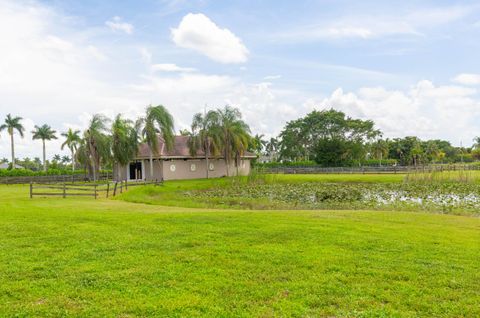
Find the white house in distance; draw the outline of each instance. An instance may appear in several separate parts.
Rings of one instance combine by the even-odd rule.
[[[11,166],[10,165],[9,163],[0,163],[0,169],[7,169]],[[15,169],[24,169],[24,167],[20,165],[16,164],[15,165]]]
[[[159,139],[157,153],[153,157],[153,180],[197,179],[207,177],[205,155],[203,150],[198,150],[195,156],[191,156],[188,145],[189,136],[175,136],[173,148],[168,152],[164,141],[160,136]],[[131,181],[140,180],[150,180],[150,150],[148,144],[140,144],[136,158],[127,166],[119,167],[119,173],[115,174],[119,180],[127,180]],[[237,167],[234,162],[230,162],[228,171],[230,176],[241,175],[249,175],[251,166],[251,160],[256,158],[256,155],[252,153],[245,153]],[[213,156],[209,156],[209,178],[215,178],[227,176],[227,166],[223,157]]]

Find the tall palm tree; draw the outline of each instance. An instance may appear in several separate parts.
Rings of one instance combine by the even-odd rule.
[[[187,134],[189,137],[189,149],[192,156],[196,155],[198,149],[202,149],[204,153],[206,162],[206,178],[209,178],[209,160],[212,155],[217,156],[220,152],[221,137],[221,132],[219,124],[219,112],[212,110],[204,114],[200,113],[195,114],[193,118],[191,127],[192,131]]]
[[[227,169],[227,176],[229,176],[229,164],[234,158],[238,171],[239,160],[248,147],[251,138],[249,126],[241,119],[241,112],[236,108],[234,108],[227,106],[222,109],[218,109],[217,111],[219,115],[219,123],[221,134],[222,147]]]
[[[72,171],[75,171],[76,153],[77,150],[81,140],[80,134],[80,130],[74,130],[71,128],[66,132],[61,134],[65,139],[61,146],[61,150],[63,150],[66,145],[69,149],[71,153],[72,169]]]
[[[96,182],[100,168],[100,164],[102,160],[107,161],[110,156],[110,141],[108,134],[107,122],[110,120],[104,116],[99,114],[95,114],[92,118],[87,129],[84,133],[85,144],[85,148],[86,154],[92,169],[93,179]]]
[[[112,124],[111,130],[112,136],[112,141],[111,145],[112,149],[112,154],[114,165],[117,165],[116,172],[117,170],[117,178],[119,178],[119,166],[123,166],[128,165],[130,161],[134,158],[137,153],[138,149],[139,141],[138,131],[132,121],[122,118],[121,114],[118,114]]]
[[[91,163],[87,149],[88,143],[87,145],[87,140],[84,138],[80,138],[77,148],[75,152],[75,162],[77,162],[81,165],[82,165],[86,175],[87,170],[91,171]]]
[[[14,134],[15,130],[19,133],[22,138],[23,138],[24,134],[24,130],[25,130],[20,121],[24,118],[18,117],[12,117],[11,114],[8,114],[5,119],[5,120],[4,124],[0,126],[0,132],[4,130],[8,130],[7,131],[10,136],[11,142],[12,169],[15,169],[15,162],[14,141]]]
[[[472,146],[472,147],[476,149],[480,148],[480,137],[478,136],[474,138],[473,141],[474,142]]]
[[[143,125],[142,134],[150,150],[150,178],[153,179],[153,154],[158,155],[158,136],[162,137],[165,143],[167,150],[171,150],[173,148],[174,138],[174,121],[172,116],[163,105],[156,106],[147,106],[145,118],[140,119]]]
[[[276,138],[272,137],[271,137],[269,141],[267,143],[265,147],[267,154],[270,158],[271,162],[272,161],[274,160],[279,147],[279,142]]]
[[[47,169],[46,156],[46,145],[45,141],[48,140],[57,139],[55,130],[52,130],[50,126],[46,124],[45,124],[41,126],[35,126],[35,128],[32,132],[33,136],[32,137],[33,140],[42,140],[43,152],[43,169],[46,173]]]
[[[385,156],[388,155],[389,148],[387,143],[385,140],[379,139],[376,141],[371,145],[373,154],[374,154],[375,158],[380,160],[379,162],[380,166],[382,165],[382,161]]]
[[[264,135],[262,134],[257,134],[251,138],[250,150],[253,150],[257,155],[261,155],[263,150],[265,149],[268,142],[264,140]]]

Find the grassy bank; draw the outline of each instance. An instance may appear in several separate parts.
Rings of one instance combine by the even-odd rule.
[[[31,200],[27,198],[28,188],[19,186],[0,186],[0,316],[49,317],[67,316],[138,317],[153,316],[176,317],[275,317],[279,316],[352,317],[480,317],[478,282],[480,278],[480,218],[412,213],[332,211],[252,211],[192,209],[136,204],[115,200],[40,198]],[[188,187],[200,187],[193,180]],[[164,187],[176,187],[175,182]]]

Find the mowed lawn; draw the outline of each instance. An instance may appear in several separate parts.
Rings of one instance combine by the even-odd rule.
[[[0,316],[39,317],[77,316],[82,317],[375,317],[480,317],[480,218],[419,213],[351,211],[250,211],[190,209],[129,203],[120,200],[61,198],[28,198],[28,188],[24,186],[0,186]]]

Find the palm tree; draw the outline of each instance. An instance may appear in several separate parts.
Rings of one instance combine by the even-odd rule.
[[[65,155],[61,157],[61,162],[63,166],[64,164],[64,166],[71,160],[70,157],[69,157],[66,155]]]
[[[232,159],[234,159],[238,170],[239,160],[248,147],[251,138],[249,134],[250,132],[249,126],[241,119],[241,112],[236,108],[234,108],[227,106],[222,109],[218,109],[217,111],[219,115],[219,124],[221,132],[221,139],[224,156],[227,168],[227,176],[229,176],[229,165]]]
[[[93,180],[96,181],[100,168],[100,164],[102,160],[108,160],[110,156],[110,148],[109,144],[110,140],[107,134],[108,130],[107,125],[108,119],[104,116],[99,114],[95,114],[92,118],[87,129],[84,133],[86,155],[92,168]]]
[[[72,171],[75,171],[76,153],[77,150],[81,140],[80,133],[80,131],[69,128],[70,129],[66,132],[61,134],[65,139],[61,146],[61,150],[63,150],[66,145],[69,149],[71,153]]]
[[[253,150],[257,155],[261,155],[263,150],[265,149],[268,142],[263,139],[265,135],[261,134],[256,134],[256,135],[252,137],[251,144],[250,143],[251,150]]]
[[[5,119],[5,123],[4,124],[0,126],[0,132],[4,130],[8,130],[7,131],[10,136],[11,142],[12,169],[15,169],[15,162],[14,141],[14,134],[15,130],[19,133],[22,138],[23,138],[24,134],[24,128],[21,123],[22,118],[20,117],[11,117],[11,114],[8,114]]]
[[[85,172],[85,178],[86,176],[87,168],[90,172],[91,170],[91,163],[87,149],[88,143],[87,145],[87,140],[84,138],[80,138],[77,148],[75,152],[75,162],[77,162],[81,165],[82,165]]]
[[[473,140],[474,143],[472,147],[476,149],[480,148],[480,137],[476,136],[478,137],[475,137]]]
[[[271,137],[269,141],[267,143],[265,147],[266,152],[270,159],[270,161],[276,161],[276,155],[278,151],[279,146],[279,142],[277,138]]]
[[[381,139],[378,139],[377,141],[372,144],[372,150],[374,154],[375,158],[380,160],[379,162],[380,166],[382,165],[382,161],[385,155],[386,156],[388,153],[389,149],[388,145],[386,141]]]
[[[32,132],[33,136],[32,137],[33,140],[42,140],[43,150],[43,169],[46,173],[47,169],[46,156],[46,148],[45,141],[48,140],[57,139],[55,130],[52,130],[50,126],[46,124],[45,124],[41,126],[35,126],[35,128]]]
[[[428,158],[430,161],[434,161],[439,158],[438,157],[438,156],[441,150],[438,147],[437,143],[436,143],[433,141],[427,141],[425,147],[425,154]]]
[[[158,155],[158,136],[162,137],[165,143],[167,150],[171,150],[173,148],[174,138],[174,122],[173,118],[166,108],[162,105],[147,107],[145,117],[141,119],[143,125],[142,134],[150,150],[150,178],[153,179],[153,156],[154,154]]]
[[[209,160],[211,155],[217,156],[220,151],[219,147],[221,143],[220,137],[221,133],[219,123],[219,113],[213,110],[203,114],[199,113],[195,114],[193,118],[191,128],[193,130],[186,135],[189,136],[189,149],[192,156],[196,155],[198,149],[202,149],[204,153],[206,162],[206,178],[209,178]]]
[[[111,142],[113,160],[115,165],[117,165],[117,178],[119,178],[119,166],[123,166],[128,165],[130,161],[134,158],[137,153],[138,149],[139,141],[138,131],[134,125],[132,121],[122,118],[121,114],[118,114],[112,124],[111,130],[112,136],[112,144]]]

